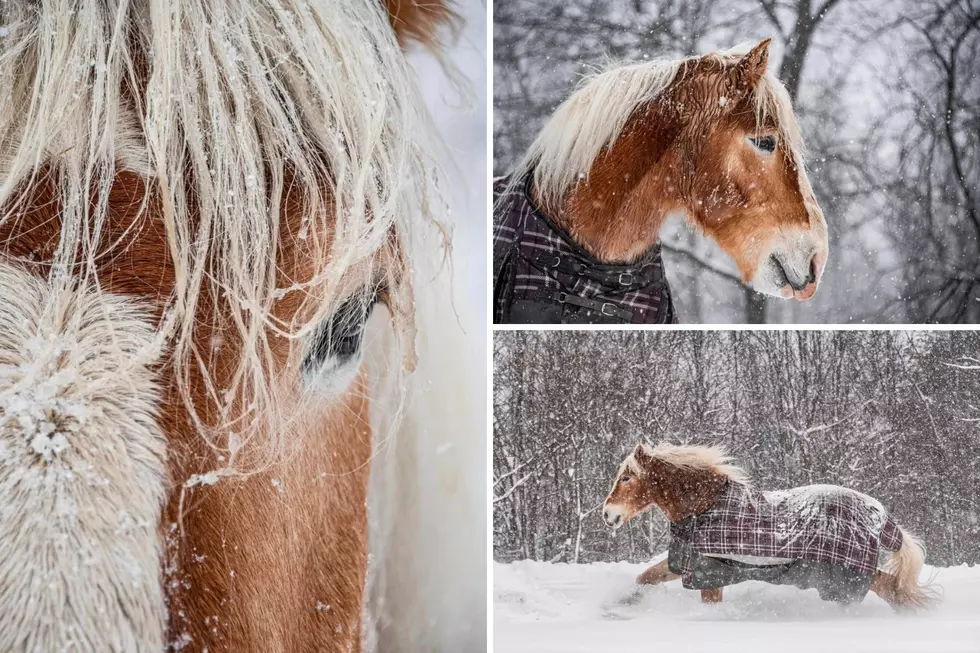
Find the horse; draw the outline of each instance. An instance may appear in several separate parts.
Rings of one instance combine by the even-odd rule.
[[[475,650],[484,647],[485,589],[471,571],[483,573],[485,494],[469,473],[485,466],[482,440],[462,433],[482,432],[482,390],[465,368],[481,369],[457,320],[449,319],[448,211],[438,189],[438,139],[405,54],[413,47],[429,47],[439,56],[460,21],[449,2],[398,0],[9,0],[0,7],[0,581],[0,650],[12,652],[71,651],[86,653],[389,651]]]
[[[716,242],[734,260],[743,281],[762,293],[804,301],[815,294],[828,257],[828,228],[805,171],[803,142],[788,93],[768,67],[769,38],[747,51],[745,46],[701,56],[620,65],[587,77],[554,112],[511,174],[495,182],[494,281],[495,322],[669,323],[677,321],[661,259],[660,231],[669,216],[683,214],[689,223]]]
[[[656,505],[670,523],[671,539],[667,558],[638,575],[638,585],[655,585],[681,579],[685,588],[700,590],[702,603],[720,603],[724,587],[751,579],[817,590],[822,599],[847,604],[861,601],[872,590],[896,610],[919,609],[932,605],[937,597],[931,586],[917,581],[926,555],[919,538],[900,526],[877,500],[853,490],[833,485],[817,485],[764,493],[753,489],[746,471],[733,464],[724,447],[660,444],[654,448],[641,442],[621,464],[602,510],[605,523],[616,529]]]

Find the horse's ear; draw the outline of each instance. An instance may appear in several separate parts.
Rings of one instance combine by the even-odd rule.
[[[765,39],[742,58],[736,66],[735,75],[737,90],[742,93],[754,88],[760,79],[765,75],[767,68],[771,39]]]
[[[634,449],[633,456],[636,461],[641,467],[645,467],[652,461],[652,457],[647,452],[643,444],[644,443],[638,443]]]
[[[457,37],[462,26],[462,19],[455,11],[450,0],[384,0],[385,7],[400,44],[404,48],[410,40],[420,43],[434,52],[439,50],[441,43],[446,40],[452,40]]]

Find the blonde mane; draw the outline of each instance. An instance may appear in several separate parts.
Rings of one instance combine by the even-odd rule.
[[[708,470],[724,476],[737,484],[748,485],[752,482],[744,469],[731,463],[731,458],[726,449],[720,446],[676,445],[662,442],[655,447],[642,443],[642,449],[645,455],[670,465],[683,468]],[[635,457],[635,452],[629,455],[621,465],[618,476],[627,470],[641,478],[645,473]]]
[[[531,145],[513,175],[513,179],[520,180],[533,171],[536,188],[544,202],[557,205],[576,184],[586,180],[593,164],[602,151],[614,145],[631,116],[642,106],[657,99],[673,82],[681,69],[700,59],[710,57],[726,65],[733,65],[752,48],[747,41],[730,49],[705,55],[676,59],[659,59],[641,63],[611,65],[601,71],[585,76],[572,94],[555,111]],[[760,126],[771,116],[778,126],[778,137],[796,164],[804,197],[812,194],[804,168],[804,147],[800,130],[787,91],[770,69],[754,88],[756,121]]]
[[[96,259],[117,254],[120,244],[104,237],[110,189],[119,168],[138,171],[164,211],[148,218],[163,222],[177,284],[163,324],[182,394],[202,436],[219,452],[235,452],[224,438],[233,429],[237,443],[261,432],[258,466],[282,454],[285,434],[279,423],[270,371],[270,335],[286,338],[296,352],[343,297],[346,288],[383,283],[406,350],[413,344],[411,274],[394,239],[419,230],[441,203],[433,194],[435,173],[431,157],[419,147],[433,132],[415,82],[380,1],[327,2],[315,0],[205,0],[175,3],[162,0],[51,0],[41,12],[34,1],[11,0],[0,6],[0,208],[0,224],[17,219],[24,209],[15,199],[28,197],[46,168],[56,179],[62,233],[49,280],[69,289],[71,270],[83,269],[86,282],[97,287]],[[192,339],[195,323],[216,317],[202,314],[203,297],[227,299],[227,323],[242,351],[230,387],[218,387]],[[277,288],[277,249],[284,228],[281,210],[288,183],[302,191],[303,211],[300,235],[319,273],[314,279]],[[187,385],[192,365],[203,373],[210,399],[220,412],[218,428],[209,428],[196,416]],[[291,324],[275,319],[273,304],[292,292],[301,298],[301,307]],[[444,246],[438,232],[428,243]]]

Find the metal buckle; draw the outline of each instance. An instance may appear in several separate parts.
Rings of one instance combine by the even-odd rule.
[[[565,292],[559,292],[558,295],[557,301],[562,304],[566,303],[567,295]]]
[[[603,315],[609,317],[615,317],[615,311],[617,307],[611,303],[607,302],[602,305],[600,313]],[[608,306],[609,312],[606,311]]]
[[[619,284],[623,286],[628,286],[634,284],[634,279],[633,274],[629,272],[620,273],[619,278]],[[629,281],[623,281],[625,276]]]
[[[554,262],[549,264],[545,263],[550,266],[548,267],[556,268],[560,265],[561,261],[561,260],[560,256],[554,255]]]

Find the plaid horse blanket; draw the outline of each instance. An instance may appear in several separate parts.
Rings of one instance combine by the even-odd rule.
[[[506,177],[494,181],[494,323],[522,323],[611,324],[619,323],[664,324],[677,322],[664,270],[659,242],[638,261],[627,265],[611,265],[598,262],[546,216],[536,208],[529,194],[530,176],[515,185]]]
[[[772,492],[761,492],[730,481],[709,510],[672,524],[668,565],[671,571],[681,575],[684,586],[693,589],[718,587],[748,580],[757,580],[817,589],[823,599],[845,602],[860,600],[867,593],[882,550],[894,552],[901,548],[903,537],[899,526],[878,501],[864,494],[837,486],[817,485]],[[764,564],[752,564],[756,560],[770,559]]]

